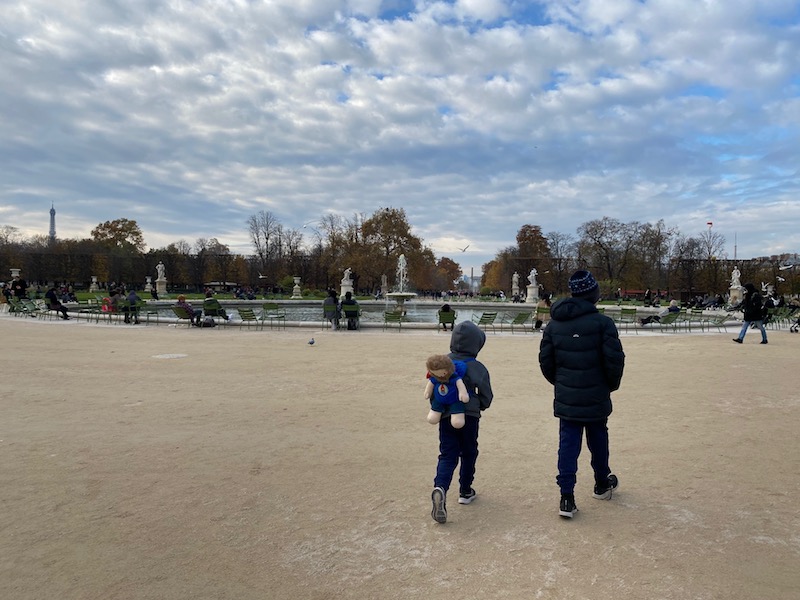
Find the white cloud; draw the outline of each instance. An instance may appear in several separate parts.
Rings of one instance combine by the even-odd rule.
[[[764,241],[739,243],[740,255],[799,242],[787,218],[797,192],[800,50],[795,3],[782,0],[727,3],[687,0],[543,2],[547,22],[513,12],[538,4],[494,1],[417,2],[418,11],[394,19],[379,16],[414,4],[400,0],[319,0],[267,2],[121,3],[99,0],[92,2],[25,0],[0,9],[0,107],[5,117],[0,124],[0,224],[16,225],[29,234],[46,232],[51,201],[57,205],[60,237],[85,236],[98,222],[135,214],[151,247],[182,238],[213,237],[248,251],[243,221],[258,209],[270,210],[294,227],[333,209],[346,216],[387,206],[403,207],[426,241],[443,254],[470,243],[470,252],[453,258],[476,267],[513,242],[518,227],[527,222],[571,234],[581,222],[606,215],[625,220],[671,219],[692,235],[691,223],[711,220],[727,233],[746,222]],[[445,218],[430,225],[432,207]]]

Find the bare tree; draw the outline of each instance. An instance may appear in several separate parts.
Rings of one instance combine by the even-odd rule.
[[[247,222],[248,230],[255,253],[260,263],[260,268],[274,279],[275,274],[271,269],[273,266],[276,256],[279,252],[280,242],[280,237],[279,233],[281,228],[277,219],[271,212],[262,210],[255,214],[248,217]]]
[[[678,286],[690,296],[693,294],[697,284],[698,276],[703,258],[703,246],[701,242],[698,238],[690,237],[679,235],[673,247],[672,262],[676,272]],[[674,296],[676,290],[672,289]]]
[[[579,243],[582,250],[599,270],[603,277],[613,284],[624,279],[627,266],[642,230],[642,225],[638,222],[623,223],[615,219],[604,217],[602,219],[590,221],[581,225],[577,230],[581,238]]]
[[[707,288],[709,292],[720,292],[728,278],[721,272],[724,268],[724,260],[720,260],[726,257],[724,250],[726,240],[724,236],[713,231],[710,227],[698,237],[705,262],[704,274]]]
[[[551,257],[551,272],[555,290],[560,293],[565,290],[566,283],[570,275],[577,267],[575,263],[575,257],[577,253],[577,246],[574,235],[557,232],[549,232],[546,237],[548,244]]]

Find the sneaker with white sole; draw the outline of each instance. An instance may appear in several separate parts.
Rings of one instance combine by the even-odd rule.
[[[610,474],[607,479],[606,485],[602,486],[597,483],[594,488],[593,498],[597,499],[606,500],[611,499],[614,490],[616,490],[618,486],[618,479],[616,475]]]
[[[578,510],[576,506],[573,494],[562,494],[560,502],[559,513],[560,516],[566,518],[572,518]]]
[[[475,499],[477,495],[474,489],[470,488],[468,492],[460,492],[458,503],[465,505],[472,503]]]
[[[446,491],[441,487],[435,487],[432,492],[431,496],[432,504],[432,508],[431,515],[434,520],[439,523],[446,523],[447,519],[446,500]]]

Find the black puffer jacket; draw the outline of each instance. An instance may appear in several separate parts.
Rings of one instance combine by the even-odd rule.
[[[592,302],[579,298],[565,298],[555,303],[551,308],[551,321],[545,329],[540,347],[539,360],[542,373],[549,382],[555,386],[554,413],[556,417],[582,422],[599,421],[606,419],[612,413],[611,392],[619,388],[623,374],[625,357],[616,327],[611,319],[599,313]]]
[[[762,298],[752,283],[748,283],[744,286],[747,291],[742,304],[743,316],[744,321],[756,321],[764,319]]]

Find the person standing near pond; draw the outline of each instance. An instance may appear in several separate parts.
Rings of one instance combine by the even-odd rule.
[[[11,283],[11,288],[12,292],[16,299],[20,300],[26,298],[27,298],[27,288],[28,286],[26,280],[18,275],[16,275],[13,279]]]

